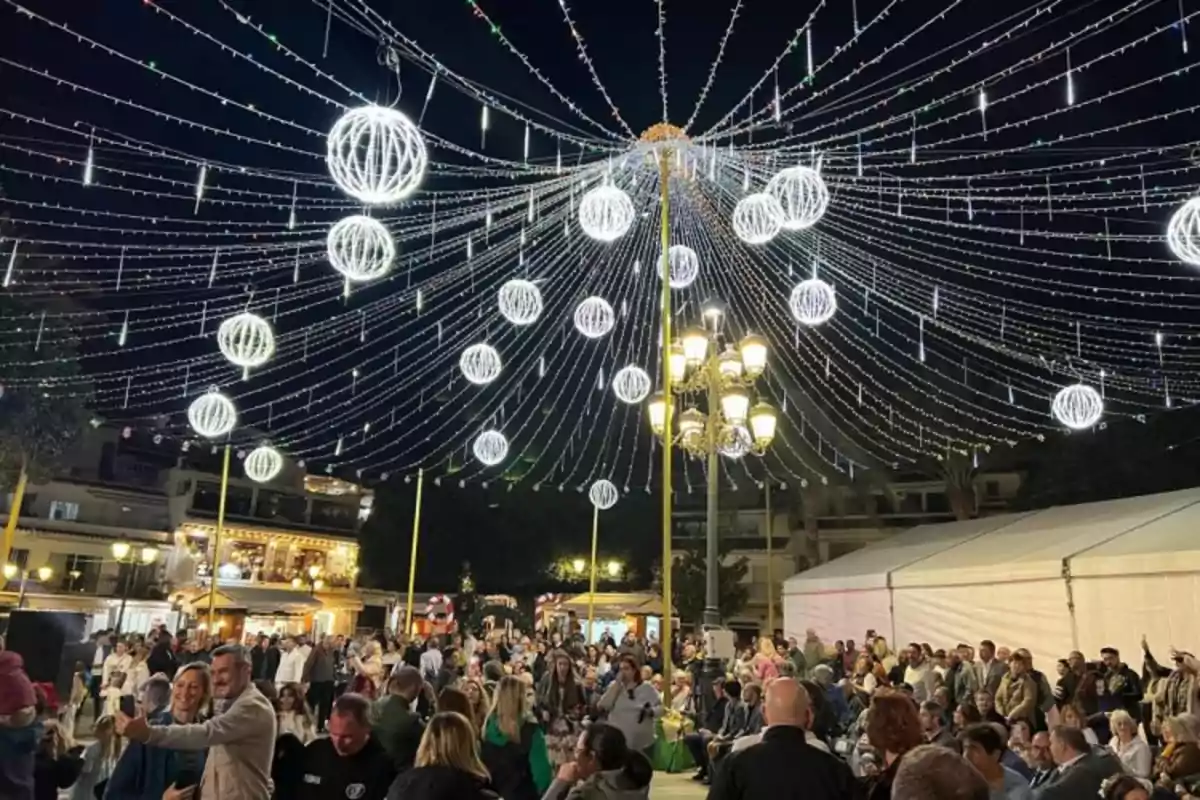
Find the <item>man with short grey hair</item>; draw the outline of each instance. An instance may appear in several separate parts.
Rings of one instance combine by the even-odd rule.
[[[161,673],[157,673],[149,678],[143,686],[140,701],[141,712],[149,718],[167,707],[171,701],[172,685],[166,676]]]
[[[272,794],[271,769],[273,761],[277,722],[273,706],[251,682],[251,667],[249,655],[241,645],[224,645],[213,650],[211,669],[214,696],[223,708],[218,714],[202,724],[151,726],[143,715],[133,718],[118,714],[116,731],[132,740],[167,749],[209,751],[196,797],[200,800],[261,800]]]

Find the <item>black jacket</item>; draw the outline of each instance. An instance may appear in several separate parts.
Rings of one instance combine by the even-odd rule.
[[[412,769],[398,776],[387,794],[387,800],[499,800],[499,795],[490,790],[487,783],[469,773],[447,766],[426,766]]]
[[[804,730],[799,727],[769,727],[760,743],[728,756],[717,773],[708,795],[708,800],[759,800],[766,797],[775,800],[862,800],[863,791],[847,764],[836,757],[807,744]]]
[[[398,695],[390,695],[376,706],[373,728],[373,737],[377,739],[390,756],[396,771],[402,772],[412,767],[424,732],[424,727],[418,714],[412,710],[408,700]]]
[[[178,661],[170,646],[170,641],[159,641],[152,649],[147,659],[147,667],[151,676],[162,672],[169,679],[173,680],[178,667]]]
[[[300,800],[326,800],[332,798],[354,798],[358,800],[384,800],[396,775],[389,756],[380,744],[372,736],[360,751],[352,756],[339,756],[329,738],[316,739],[305,747],[302,779],[297,795]]]
[[[725,712],[729,701],[727,697],[723,696],[711,704],[704,718],[701,728],[709,731],[715,733],[719,731],[723,725],[725,720]]]
[[[1065,769],[1056,770],[1045,783],[1040,786],[1037,793],[1038,800],[1076,800],[1098,796],[1101,785],[1105,779],[1122,771],[1121,763],[1114,757],[1090,753]]]

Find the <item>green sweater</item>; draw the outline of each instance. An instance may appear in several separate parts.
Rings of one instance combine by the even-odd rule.
[[[530,770],[536,788],[539,795],[544,794],[552,782],[554,775],[543,733],[539,727],[533,733],[528,757]],[[483,735],[484,740],[501,747],[506,746],[509,742],[509,738],[499,727],[495,719],[490,716],[486,719]]]

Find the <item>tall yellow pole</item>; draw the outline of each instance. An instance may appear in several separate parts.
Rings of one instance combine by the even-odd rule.
[[[661,644],[663,659],[663,681],[664,693],[671,691],[673,642],[672,635],[673,612],[672,595],[672,470],[673,392],[670,365],[670,350],[672,342],[671,324],[670,265],[669,259],[670,233],[669,183],[671,151],[663,147],[659,152],[661,223],[661,282],[662,290],[661,313],[661,355],[665,406],[663,436],[662,521],[662,576],[663,610],[661,630]]]
[[[593,521],[592,528],[591,551],[590,586],[588,602],[588,614],[587,643],[594,642],[594,607],[597,584],[597,562],[599,506],[593,504]]]
[[[405,631],[407,636],[413,636],[413,612],[415,579],[417,564],[421,510],[423,494],[423,467],[418,471],[410,557],[410,564],[406,603],[406,614]]]
[[[216,530],[214,538],[212,561],[210,571],[210,588],[208,610],[208,630],[211,637],[216,630],[215,625],[215,602],[218,589],[218,572],[221,543],[223,533],[228,489],[231,453],[231,447],[227,442],[224,447],[223,460]]]
[[[767,635],[773,637],[775,632],[775,587],[773,573],[773,545],[772,538],[773,521],[771,505],[771,484],[769,479],[765,484],[765,496],[767,552],[767,586],[768,608],[768,628]]]
[[[22,465],[4,531],[3,540],[3,548],[0,552],[0,567],[8,563],[11,551],[27,485],[27,472],[23,458]]]

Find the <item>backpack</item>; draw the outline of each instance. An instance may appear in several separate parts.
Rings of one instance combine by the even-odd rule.
[[[505,800],[539,800],[540,796],[535,785],[529,760],[536,724],[526,723],[521,726],[521,734],[519,742],[509,741],[502,746],[485,739],[481,746],[481,759],[491,775],[491,787]]]

